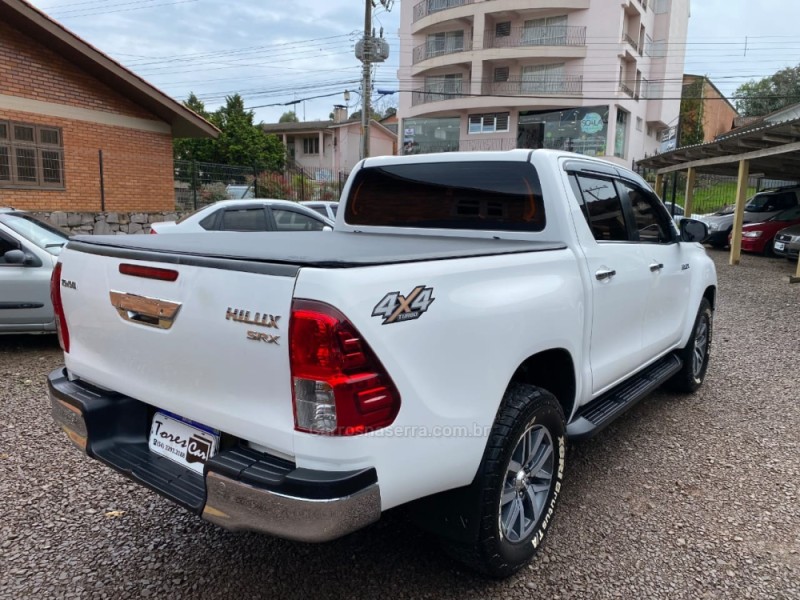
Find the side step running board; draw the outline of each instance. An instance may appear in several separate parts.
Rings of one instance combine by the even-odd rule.
[[[571,440],[587,439],[595,435],[634,405],[661,385],[681,369],[683,365],[682,361],[676,354],[669,354],[582,408],[575,416],[567,427],[567,434]]]

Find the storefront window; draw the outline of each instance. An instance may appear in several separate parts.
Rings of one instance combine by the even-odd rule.
[[[404,119],[402,123],[403,139],[403,154],[416,154],[459,151],[460,117],[448,118],[424,118]]]
[[[608,132],[608,106],[595,106],[544,112],[521,112],[518,119],[517,140],[517,148],[543,148],[565,150],[592,156],[605,156]]]

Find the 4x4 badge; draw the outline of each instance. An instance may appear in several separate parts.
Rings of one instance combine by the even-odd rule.
[[[384,317],[382,325],[417,319],[426,311],[435,299],[432,295],[434,288],[421,285],[415,287],[406,297],[397,292],[387,293],[375,307],[372,312],[372,317]]]

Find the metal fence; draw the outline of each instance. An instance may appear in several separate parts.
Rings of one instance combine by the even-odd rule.
[[[692,214],[706,214],[715,212],[726,206],[735,204],[737,188],[737,177],[709,174],[697,174],[695,181]],[[656,190],[659,196],[666,202],[673,202],[679,206],[685,206],[686,176],[684,171],[665,175],[662,189]],[[748,179],[747,194],[748,198],[759,191],[796,184],[790,181],[779,181],[753,176]],[[655,185],[655,173],[649,171],[639,172],[651,185]]]
[[[262,171],[252,167],[189,161],[175,160],[174,168],[175,209],[180,212],[194,210],[220,200],[248,198],[268,198],[301,201],[321,200],[338,201],[348,174],[343,171],[336,172],[329,169],[303,167],[297,164],[290,164],[280,171]]]

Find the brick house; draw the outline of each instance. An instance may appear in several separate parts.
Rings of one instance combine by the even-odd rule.
[[[155,212],[174,209],[172,137],[216,137],[218,132],[215,127],[114,61],[30,5],[21,0],[0,0],[0,204],[31,210]]]

